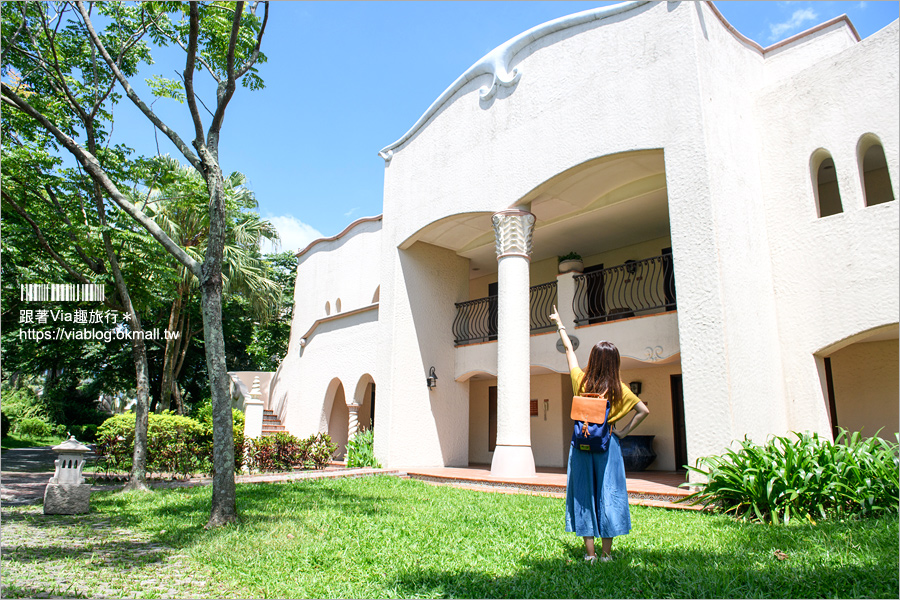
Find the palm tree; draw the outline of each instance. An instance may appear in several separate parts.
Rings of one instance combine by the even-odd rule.
[[[252,314],[259,322],[266,323],[281,302],[281,288],[270,276],[269,267],[260,255],[259,245],[263,238],[277,243],[279,236],[274,226],[254,212],[258,205],[252,191],[245,187],[246,176],[238,171],[225,178],[226,230],[222,269],[223,295],[242,294],[248,299]],[[140,199],[134,198],[162,229],[194,259],[202,262],[209,233],[209,211],[204,209],[209,198],[206,183],[193,167],[181,165],[168,155],[154,160],[158,170],[155,182],[144,190]],[[161,387],[158,405],[162,410],[169,410],[173,396],[178,414],[183,414],[184,408],[177,381],[191,339],[202,331],[202,327],[194,331],[188,309],[194,292],[198,290],[198,280],[188,269],[172,260],[178,274],[168,322]],[[131,192],[137,197],[137,189]]]

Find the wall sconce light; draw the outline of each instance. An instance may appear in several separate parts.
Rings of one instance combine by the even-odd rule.
[[[438,377],[436,376],[434,365],[430,369],[429,374],[426,380],[428,388],[431,389],[435,388]]]
[[[641,392],[642,388],[642,381],[633,381],[629,383],[630,390],[635,394],[639,396]]]

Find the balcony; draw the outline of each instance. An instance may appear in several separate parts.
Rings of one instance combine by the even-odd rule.
[[[457,315],[453,324],[453,330],[456,346],[497,340],[498,296],[494,295],[479,299],[456,303]],[[548,317],[557,301],[557,285],[555,281],[530,287],[530,332],[537,333],[554,330],[554,326]]]
[[[675,310],[676,298],[672,254],[665,254],[655,257],[633,261],[608,268],[603,268],[575,276],[575,292],[573,304],[576,325],[584,325],[602,323],[624,318]]]

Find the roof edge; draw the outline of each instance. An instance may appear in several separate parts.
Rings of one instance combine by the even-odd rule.
[[[356,227],[364,223],[369,222],[381,221],[383,217],[383,214],[371,217],[364,217],[357,220],[348,225],[346,228],[335,236],[319,238],[311,242],[304,248],[296,253],[295,257],[299,258],[300,257],[309,251],[315,246],[321,243],[335,241],[343,237]]]
[[[861,41],[860,35],[846,14],[835,17],[825,22],[793,35],[783,40],[766,47],[762,46],[753,40],[740,33],[722,14],[718,9],[712,0],[709,0],[705,3],[710,7],[714,14],[731,33],[741,41],[757,51],[763,56],[772,51],[790,45],[799,40],[836,24],[842,21],[846,23],[857,42]]]
[[[460,88],[472,80],[482,75],[493,75],[491,84],[479,90],[480,99],[486,101],[494,97],[500,86],[511,87],[518,82],[522,74],[519,69],[510,69],[510,63],[517,53],[532,43],[550,34],[596,20],[600,20],[629,11],[649,3],[651,0],[635,0],[609,6],[586,10],[552,20],[536,26],[514,37],[493,49],[471,66],[444,91],[401,138],[379,151],[379,154],[388,164],[393,156],[394,151],[414,136]]]

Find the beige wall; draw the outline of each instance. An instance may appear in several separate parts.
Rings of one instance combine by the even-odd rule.
[[[531,441],[536,467],[565,467],[567,458],[567,446],[571,430],[571,421],[567,420],[571,405],[571,387],[569,375],[547,374],[531,376],[531,399],[538,399],[538,415],[530,417]],[[469,385],[470,398],[469,413],[469,462],[473,464],[490,464],[494,454],[488,451],[488,422],[489,414],[488,387],[498,385],[495,378],[483,380],[470,380]],[[544,399],[548,400],[546,415],[544,408]]]
[[[626,260],[639,260],[660,255],[663,248],[671,247],[671,238],[667,236],[648,241],[619,248],[599,254],[583,257],[585,267],[593,266],[598,264],[602,264],[607,268],[619,265],[624,264]]]
[[[862,431],[864,435],[873,435],[878,429],[884,428],[879,436],[894,441],[894,435],[898,430],[898,385],[898,340],[883,341],[855,343],[838,351],[831,356],[832,370],[838,425],[852,431]]]
[[[567,463],[569,442],[572,432],[572,422],[569,416],[573,396],[569,374],[549,374],[531,376],[531,398],[538,400],[539,415],[530,418],[532,446],[536,467],[564,467]],[[654,435],[653,447],[658,457],[647,470],[675,470],[674,445],[670,375],[682,373],[679,363],[654,367],[621,371],[622,382],[641,381],[643,386],[641,398],[650,407],[650,414],[634,433],[638,435]],[[490,464],[493,453],[488,451],[488,387],[497,385],[496,379],[470,380],[469,435],[469,462],[475,464]],[[544,399],[549,400],[546,420],[544,413]]]
[[[653,448],[657,455],[656,459],[647,469],[668,471],[675,470],[671,385],[670,376],[681,373],[681,364],[671,364],[658,367],[622,370],[620,374],[623,382],[641,381],[643,387],[639,398],[647,404],[650,414],[633,433],[637,435],[654,435]]]

